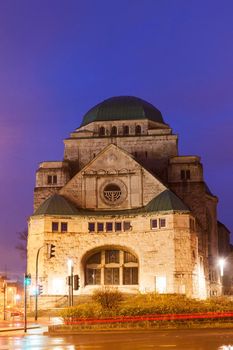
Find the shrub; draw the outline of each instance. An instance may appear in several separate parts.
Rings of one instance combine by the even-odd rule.
[[[95,303],[83,303],[85,304],[80,304],[76,306],[72,307],[69,307],[61,311],[61,318],[62,316],[64,320],[74,317],[79,318],[97,318],[101,316],[101,309],[99,305]]]
[[[120,302],[123,300],[123,296],[121,292],[118,289],[114,288],[105,287],[94,291],[93,296],[92,295],[93,301],[94,301],[100,305],[101,305],[102,309],[108,311],[112,311],[118,309],[119,307]]]

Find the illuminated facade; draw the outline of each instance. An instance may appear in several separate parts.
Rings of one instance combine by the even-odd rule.
[[[75,294],[90,294],[94,289],[105,285],[114,286],[125,292],[134,292],[183,293],[190,297],[205,298],[210,295],[218,295],[221,291],[219,273],[216,262],[218,257],[218,236],[216,212],[217,199],[209,190],[203,178],[203,168],[198,156],[178,156],[177,138],[158,110],[149,103],[134,97],[115,97],[104,101],[90,110],[83,118],[82,124],[65,140],[64,161],[42,162],[36,174],[36,184],[34,194],[34,212],[29,221],[28,254],[28,270],[35,280],[35,259],[38,249],[43,246],[39,259],[39,283],[43,285],[43,296],[48,297],[66,295],[68,289],[66,282],[68,259],[72,259],[74,272],[80,276],[80,288]],[[55,258],[48,259],[45,244],[55,244]]]

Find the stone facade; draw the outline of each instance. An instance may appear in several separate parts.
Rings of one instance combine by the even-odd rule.
[[[35,257],[39,248],[43,247],[40,252],[38,270],[39,281],[43,286],[44,296],[56,298],[67,295],[68,288],[66,284],[67,268],[67,260],[72,258],[74,271],[80,278],[80,289],[74,295],[90,294],[94,289],[104,285],[113,285],[126,292],[137,292],[182,293],[194,298],[206,298],[207,296],[220,294],[221,288],[219,272],[217,266],[218,253],[217,198],[212,195],[204,181],[202,165],[198,156],[178,156],[177,136],[173,134],[171,128],[158,118],[147,115],[147,105],[140,100],[144,109],[141,120],[137,109],[135,119],[129,116],[130,105],[120,110],[122,115],[114,117],[113,109],[122,102],[122,98],[118,98],[107,116],[103,103],[104,118],[96,116],[90,122],[86,121],[65,140],[64,160],[60,162],[41,162],[36,175],[36,184],[34,194],[34,213],[29,219],[28,256],[28,270],[35,281]],[[55,257],[48,259],[46,247],[50,244],[55,244]],[[132,98],[132,103],[138,102],[137,98]]]

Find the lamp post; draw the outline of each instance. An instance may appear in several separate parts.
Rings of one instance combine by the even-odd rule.
[[[68,273],[69,289],[69,306],[73,306],[73,263],[72,259],[68,259],[67,263],[68,269]]]
[[[36,273],[35,290],[35,321],[37,321],[38,315],[38,263],[40,250],[44,247],[44,245],[40,247],[37,252],[36,259]]]

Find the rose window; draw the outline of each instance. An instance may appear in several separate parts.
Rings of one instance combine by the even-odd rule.
[[[121,196],[122,192],[119,186],[115,184],[107,184],[109,185],[105,186],[103,193],[104,194],[104,198],[109,202],[113,203],[117,201]]]

